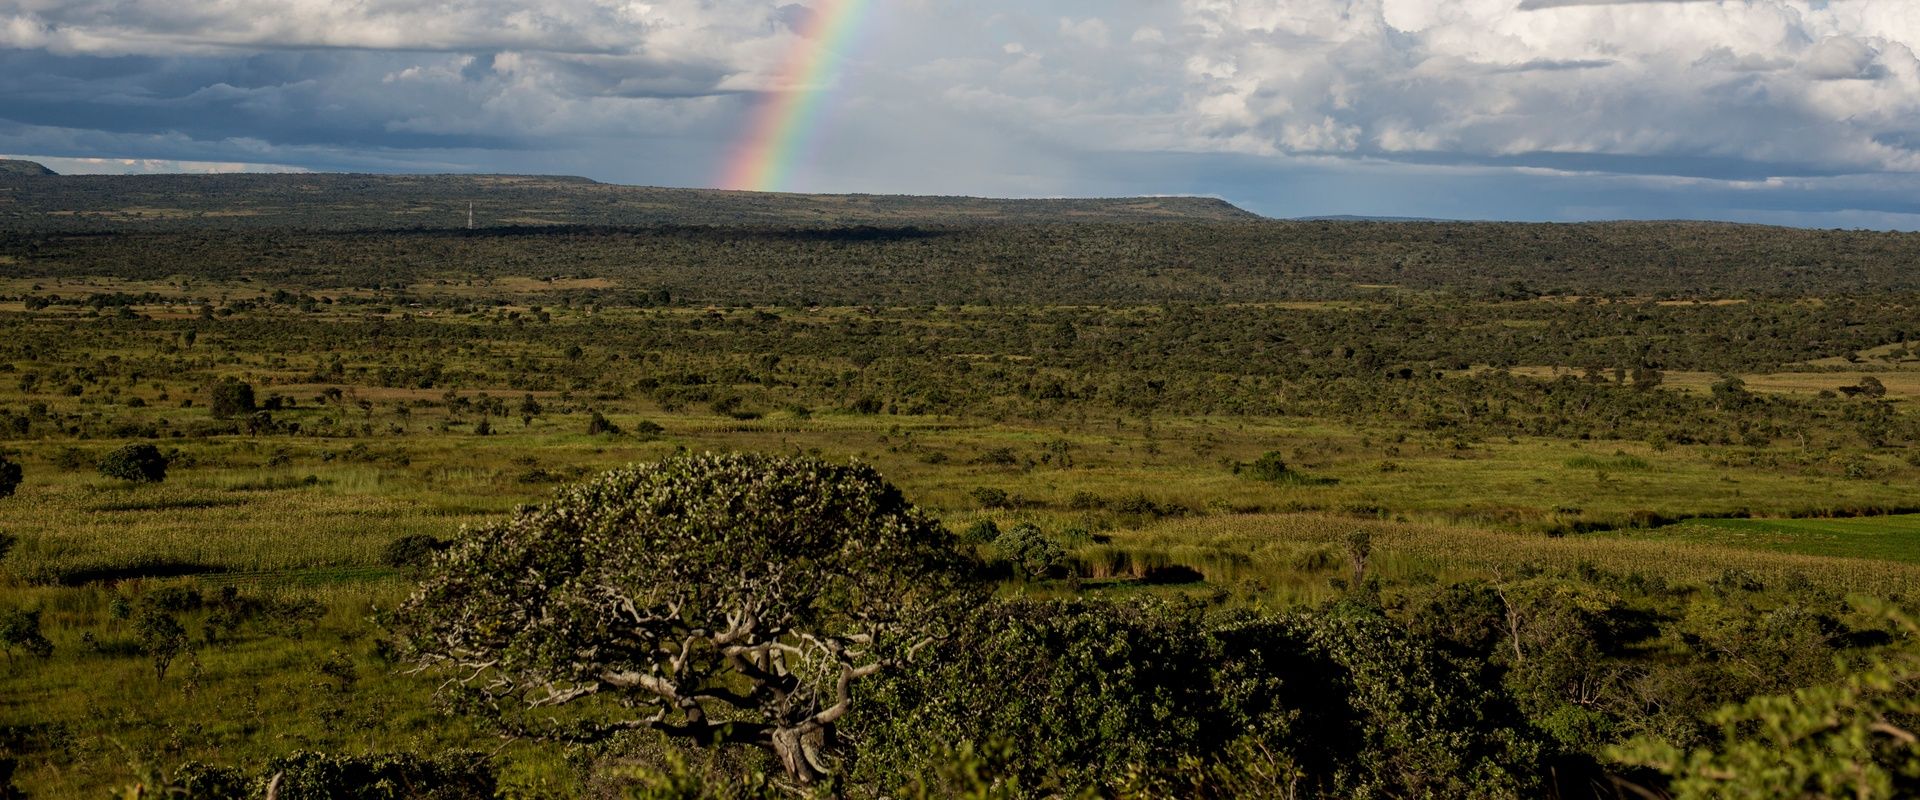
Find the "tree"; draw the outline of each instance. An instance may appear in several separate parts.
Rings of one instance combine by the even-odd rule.
[[[703,454],[620,469],[561,491],[554,501],[468,532],[439,559],[392,620],[406,656],[420,668],[451,672],[454,698],[527,735],[590,742],[627,730],[648,729],[710,745],[750,745],[771,752],[791,779],[805,785],[823,776],[835,725],[853,708],[853,684],[898,663],[923,646],[949,610],[966,604],[969,573],[949,533],[866,465],[832,465],[815,459]],[[527,723],[541,708],[571,706],[567,723]]]
[[[233,378],[228,378],[216,384],[211,391],[211,415],[217,419],[228,419],[252,414],[256,410],[255,389],[249,384]]]
[[[157,483],[164,481],[170,460],[152,444],[136,443],[124,446],[107,454],[98,464],[99,473],[106,477],[136,482]]]
[[[150,657],[156,671],[156,678],[162,680],[172,661],[188,647],[187,631],[173,616],[157,606],[149,604],[142,609],[135,623],[135,632],[140,650]]]
[[[13,495],[23,480],[23,473],[20,465],[8,459],[4,456],[0,456],[0,498],[9,497]]]
[[[1634,368],[1632,372],[1632,381],[1634,389],[1643,390],[1649,390],[1659,387],[1664,381],[1664,373],[1659,369],[1643,364]]]
[[[1043,533],[1039,527],[1030,523],[1022,523],[993,539],[994,547],[1010,562],[1024,573],[1037,578],[1045,577],[1063,567],[1065,563],[1065,553],[1059,545]]]
[[[1910,797],[1920,790],[1920,735],[1912,721],[1920,718],[1920,659],[1908,652],[1877,659],[1838,683],[1802,688],[1789,694],[1757,696],[1722,708],[1711,717],[1719,728],[1719,740],[1688,750],[1648,735],[1611,749],[1614,758],[1659,770],[1672,780],[1667,795],[1682,800],[1728,797],[1840,797],[1881,798]]]

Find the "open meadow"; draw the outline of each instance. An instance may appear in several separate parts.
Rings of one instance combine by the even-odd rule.
[[[636,765],[673,764],[647,745],[595,749],[511,736],[436,702],[437,679],[410,671],[389,620],[449,542],[613,468],[698,453],[752,453],[868,464],[953,535],[1005,604],[1095,602],[1206,621],[1359,606],[1444,653],[1452,674],[1481,676],[1530,742],[1514,791],[1603,797],[1608,774],[1660,785],[1652,742],[1710,748],[1714,708],[1827,683],[1912,645],[1897,620],[1920,596],[1920,357],[1914,295],[1813,290],[1745,293],[1742,302],[1678,302],[1664,272],[1640,286],[1627,265],[1603,302],[1579,290],[1601,273],[1568,272],[1560,295],[1463,283],[1450,264],[1394,283],[1359,267],[1319,285],[1280,287],[1214,248],[1181,269],[1214,274],[1215,301],[1129,260],[1050,288],[982,249],[994,234],[959,228],[944,259],[987,258],[994,270],[886,273],[881,266],[939,245],[908,235],[711,229],[670,243],[600,241],[670,234],[598,230],[556,242],[540,232],[236,234],[173,250],[191,231],[123,237],[39,232],[0,236],[0,437],[23,478],[1,503],[0,750],[18,766],[11,781],[34,796],[94,796],[198,762],[253,770],[291,753],[485,753],[503,797],[616,796]],[[851,786],[893,791],[932,746],[874,711],[856,726],[867,760],[847,753]],[[986,759],[1042,793],[1124,770],[1058,756],[1046,764]],[[683,254],[757,266],[800,256],[814,275],[750,265],[704,285]],[[1403,247],[1435,226],[1367,226],[1373,247]],[[120,470],[127,445],[151,445],[163,478]],[[1112,230],[1058,246],[1093,250],[1129,241]],[[657,260],[623,271],[614,252],[629,245]],[[505,255],[527,261],[466,269],[448,261]],[[1629,244],[1663,235],[1630,226],[1616,233]],[[1226,756],[1224,746],[1192,750],[1195,765]],[[895,685],[873,697],[907,703]]]

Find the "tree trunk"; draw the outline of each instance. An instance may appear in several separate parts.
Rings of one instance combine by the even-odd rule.
[[[819,777],[806,756],[803,733],[793,728],[775,728],[771,733],[771,746],[787,775],[802,785],[813,784]]]

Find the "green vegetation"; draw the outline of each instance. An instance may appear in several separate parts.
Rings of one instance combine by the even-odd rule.
[[[98,469],[102,476],[131,482],[158,483],[165,479],[169,460],[156,446],[145,443],[132,443],[107,453],[99,462]]]
[[[545,739],[600,742],[632,730],[650,730],[699,744],[754,746],[775,756],[785,776],[804,786],[824,779],[822,764],[838,723],[852,708],[855,684],[896,665],[936,630],[943,609],[966,604],[966,565],[939,524],[912,508],[870,468],[834,466],[813,460],[734,455],[673,458],[650,466],[614,471],[501,523],[470,530],[444,556],[435,559],[421,588],[398,610],[396,632],[409,647],[408,661],[448,676],[450,690],[473,692],[475,707],[498,709],[506,729]],[[547,709],[566,706],[565,720],[549,720]]]
[[[0,229],[0,681],[0,770],[33,796],[83,796],[137,785],[209,796],[258,796],[279,775],[282,797],[402,794],[526,797],[775,797],[801,784],[858,797],[1194,796],[1605,796],[1615,781],[1677,796],[1915,793],[1914,604],[1920,596],[1920,370],[1910,236],[1699,225],[1541,226],[1221,221],[1186,203],[1158,206],[1155,221],[1067,221],[1134,201],[1002,207],[987,201],[682,195],[532,179],[234,178],[46,182]],[[389,203],[456,186],[489,187],[477,204],[608,226],[411,227]],[[884,228],[834,227],[835,204],[866,208]],[[193,207],[159,213],[161,193],[212,186]],[[313,202],[311,226],[286,222],[301,202]]]
[[[1920,515],[1904,515],[1825,519],[1700,519],[1662,530],[1658,534],[1687,540],[1733,542],[1741,546],[1786,552],[1875,559],[1920,563]]]

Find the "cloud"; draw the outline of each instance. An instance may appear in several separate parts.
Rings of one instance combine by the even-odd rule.
[[[1678,193],[1731,213],[1758,198],[1804,198],[1822,213],[1901,221],[1914,212],[1898,192],[1809,180],[1920,173],[1920,6],[1896,0],[1166,0],[1122,3],[900,0],[875,4],[835,54],[845,60],[837,84],[821,87],[810,145],[794,169],[796,189],[1016,194],[1229,193],[1280,209],[1294,193],[1347,207],[1296,212],[1475,216],[1407,205],[1418,191],[1508,214],[1535,213],[1502,195],[1524,189],[1570,209],[1650,208],[1678,217],[1660,192]],[[0,0],[0,150],[68,157],[109,156],[169,162],[280,164],[326,169],[568,172],[631,182],[701,185],[713,180],[766,90],[784,88],[784,65],[818,0],[220,0]],[[1375,193],[1371,210],[1339,188],[1342,177]]]
[[[1522,0],[1517,8],[1521,11],[1580,6],[1623,5],[1661,3],[1716,2],[1720,0]]]
[[[307,168],[287,165],[238,162],[216,162],[167,159],[95,158],[75,158],[29,155],[0,155],[0,159],[20,159],[36,161],[63,175],[99,174],[112,175],[149,174],[311,173]]]
[[[1871,80],[1885,77],[1886,71],[1875,63],[1879,52],[1865,42],[1846,36],[1830,36],[1808,49],[1800,61],[1801,70],[1809,77],[1816,80]]]
[[[1258,153],[1320,154],[1515,164],[1549,164],[1576,156],[1619,169],[1781,173],[1920,170],[1913,151],[1887,146],[1883,134],[1920,115],[1920,68],[1911,45],[1920,42],[1920,15],[1890,0],[1828,5],[1775,0],[1607,3],[1493,0],[1434,3],[1420,0],[1184,0],[1187,60],[1188,147]]]

